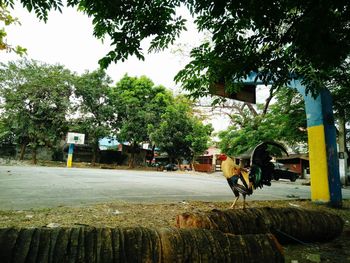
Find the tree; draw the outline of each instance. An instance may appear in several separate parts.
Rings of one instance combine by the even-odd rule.
[[[203,120],[197,117],[193,116],[192,119],[192,132],[186,136],[186,140],[190,142],[190,148],[192,153],[191,158],[192,156],[192,162],[199,156],[203,154],[208,148],[211,141],[211,135],[214,129],[213,128],[211,124],[206,124],[208,125],[203,124]]]
[[[192,61],[174,78],[196,98],[208,94],[213,83],[224,83],[228,91],[235,91],[242,86],[231,84],[244,78],[252,71],[259,73],[257,77],[266,83],[273,81],[277,87],[283,87],[293,78],[300,78],[308,90],[315,94],[329,82],[337,81],[340,77],[336,72],[341,71],[343,64],[349,60],[350,46],[350,2],[345,0],[333,1],[326,0],[280,1],[239,0],[235,1],[179,0],[165,1],[151,0],[131,1],[118,4],[110,0],[85,1],[79,0],[68,0],[68,6],[75,6],[93,18],[95,36],[102,39],[108,35],[112,41],[112,49],[100,62],[101,67],[107,67],[110,63],[126,59],[131,55],[136,55],[139,59],[143,59],[142,40],[147,39],[151,44],[148,52],[164,49],[173,43],[182,30],[186,29],[184,17],[176,13],[178,7],[186,7],[195,19],[198,30],[209,32],[212,36],[210,40],[193,49],[191,53]],[[46,20],[50,9],[61,9],[62,0],[31,1],[19,0],[29,11],[34,10],[39,18]],[[15,0],[4,0],[5,5],[12,5]]]
[[[18,62],[11,62],[0,65],[0,90],[3,101],[1,107],[4,111],[3,115],[10,130],[14,134],[16,142],[21,145],[21,150],[20,159],[22,159],[27,145],[30,145],[32,149],[33,162],[36,163],[36,154],[38,145],[45,145],[51,147],[55,147],[65,134],[68,126],[66,118],[67,111],[70,105],[69,98],[71,93],[72,79],[72,75],[70,71],[59,65],[50,65],[36,61],[23,60]]]
[[[338,130],[338,139],[339,153],[347,153],[339,160],[340,164],[341,178],[343,179],[342,183],[347,184],[347,177],[342,175],[347,173],[347,166],[348,157],[350,156],[348,147],[349,137],[348,132],[346,128],[349,124],[350,110],[350,104],[348,98],[350,94],[349,88],[350,82],[350,65],[349,61],[345,61],[340,68],[332,72],[332,79],[327,85],[331,92],[333,98],[334,116],[336,119]],[[341,164],[344,163],[344,165]]]
[[[135,163],[135,154],[139,149],[140,143],[150,141],[149,134],[147,129],[148,125],[152,125],[153,127],[157,127],[159,122],[160,117],[169,103],[172,99],[172,94],[162,86],[155,86],[153,82],[148,78],[144,76],[138,78],[125,75],[114,87],[112,96],[114,103],[114,107],[118,116],[118,124],[114,127],[118,130],[116,136],[120,142],[128,142],[130,145],[130,150],[129,167],[134,167]]]
[[[167,153],[171,162],[177,161],[178,163],[182,159],[193,161],[196,156],[202,154],[208,147],[208,143],[210,139],[210,136],[213,130],[211,125],[204,125],[199,118],[194,115],[190,102],[185,98],[180,96],[175,99],[174,103],[173,103],[167,107],[165,113],[161,116],[159,128],[149,126],[150,136],[160,150]]]
[[[276,102],[270,105],[269,109],[266,113],[264,122],[265,122],[271,126],[272,139],[285,142],[289,147],[295,147],[296,151],[299,144],[307,145],[307,137],[306,126],[307,128],[305,109],[305,103],[303,97],[295,90],[289,88],[285,88],[279,90],[276,94],[275,98]]]
[[[338,118],[344,118],[349,121],[350,117],[350,103],[348,99],[347,99],[350,95],[350,89],[349,91],[350,83],[350,61],[348,60],[342,64],[339,68],[331,72],[330,81],[326,83],[327,87],[331,91],[333,99],[333,104],[335,112],[335,116]]]
[[[112,82],[111,78],[102,70],[98,70],[91,72],[87,72],[76,78],[75,85],[75,95],[78,102],[76,107],[77,111],[80,116],[78,120],[75,120],[75,125],[77,130],[86,134],[89,142],[92,145],[93,153],[91,162],[94,166],[98,158],[99,148],[99,139],[111,135],[111,123],[115,120],[111,103],[109,98],[111,90],[110,85]]]
[[[266,82],[274,81],[276,86],[284,86],[291,78],[300,76],[307,89],[315,92],[320,88],[324,87],[324,81],[328,79],[330,70],[339,67],[344,60],[348,57],[350,49],[349,27],[347,25],[349,11],[347,7],[349,3],[342,1],[335,3],[331,1],[282,1],[247,1],[223,1],[213,3],[212,1],[201,1],[196,4],[200,12],[196,22],[202,30],[208,30],[213,33],[212,41],[203,44],[192,51],[192,61],[177,75],[176,79],[183,82],[186,89],[193,91],[195,95],[200,96],[207,93],[210,85],[217,82],[224,82],[228,88],[234,88],[231,81],[247,76],[251,71],[259,72],[258,78]],[[340,51],[334,49],[341,48],[340,42],[346,48]]]
[[[184,18],[176,13],[177,7],[186,7],[194,17],[198,29],[212,33],[212,41],[192,50],[192,62],[177,76],[177,80],[183,82],[184,87],[199,96],[207,93],[209,85],[218,81],[223,81],[229,86],[233,79],[238,79],[253,71],[260,72],[259,78],[267,81],[273,80],[279,85],[285,85],[292,77],[302,76],[303,81],[311,91],[317,90],[329,76],[328,71],[338,67],[349,57],[350,47],[350,29],[349,24],[350,2],[345,0],[333,1],[326,0],[286,1],[263,1],[256,0],[248,1],[242,0],[234,1],[180,0],[162,1],[154,0],[130,1],[116,4],[110,0],[85,1],[79,0],[67,0],[68,6],[76,6],[82,11],[93,18],[95,36],[102,39],[107,35],[112,39],[112,49],[100,62],[100,66],[107,67],[110,63],[126,59],[132,54],[143,60],[142,40],[149,39],[151,44],[149,51],[155,51],[165,48],[174,42],[182,30],[186,30]],[[62,9],[62,0],[31,1],[19,0],[30,11],[34,10],[38,17],[46,22],[49,9]],[[12,5],[15,0],[4,0],[5,5]]]
[[[281,89],[274,95],[277,101],[268,107],[265,105],[259,105],[258,110],[256,111],[246,107],[240,107],[236,106],[234,112],[230,115],[232,125],[225,131],[219,133],[219,137],[221,141],[219,145],[222,151],[233,156],[244,153],[253,148],[260,142],[274,140],[283,142],[297,151],[300,144],[305,145],[307,142],[306,123],[306,119],[304,111],[304,102],[302,96],[292,89]]]

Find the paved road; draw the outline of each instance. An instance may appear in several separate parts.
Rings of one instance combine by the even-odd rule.
[[[170,202],[186,200],[219,201],[229,201],[233,200],[233,195],[227,184],[225,178],[218,173],[210,175],[190,172],[163,172],[116,170],[68,168],[56,168],[25,166],[0,166],[0,210],[40,208],[62,206],[73,206],[86,205],[100,202],[121,201],[146,202]],[[275,200],[288,199],[292,196],[304,199],[310,199],[310,187],[285,181],[283,182],[273,182],[272,186],[256,190],[252,196],[248,197],[248,200]],[[343,198],[350,198],[350,190],[343,189]]]

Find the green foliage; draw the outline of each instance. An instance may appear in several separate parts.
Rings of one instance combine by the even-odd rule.
[[[159,123],[159,119],[172,99],[172,94],[162,86],[155,86],[153,82],[148,78],[144,76],[138,78],[125,75],[116,85],[113,89],[111,96],[114,108],[118,116],[118,121],[114,126],[117,131],[117,139],[121,142],[129,142],[132,147],[133,154],[136,151],[140,143],[150,141],[147,128],[149,124],[156,128]],[[132,154],[130,166],[133,166],[133,156]]]
[[[10,62],[7,64],[1,64],[0,69],[0,90],[3,101],[1,107],[4,112],[3,116],[10,130],[15,136],[16,142],[25,145],[30,144],[35,154],[36,149],[38,145],[55,146],[59,140],[63,138],[67,130],[67,122],[65,118],[67,112],[70,104],[69,99],[71,93],[72,79],[72,75],[70,71],[59,65],[50,65],[34,61],[23,60],[18,62]]]
[[[7,125],[7,119],[6,119],[1,116],[0,119],[0,144],[10,142],[13,140],[13,135],[10,129],[9,125]]]
[[[232,156],[238,155],[246,152],[251,149],[259,143],[263,141],[270,140],[269,134],[265,133],[266,131],[261,124],[261,118],[255,117],[257,118],[252,118],[241,128],[234,125],[231,126],[225,131],[220,132],[219,135],[220,141],[219,146],[222,152]],[[268,127],[267,133],[271,131]]]
[[[61,12],[63,5],[62,1],[60,0],[36,0],[32,1],[24,0],[20,0],[21,4],[30,12],[32,12],[33,11],[38,18],[47,22],[48,16],[48,12],[51,10],[57,10]],[[14,6],[15,1],[13,0],[3,0],[0,2],[6,6],[9,6],[13,8]],[[68,1],[68,5],[71,2],[73,1]]]
[[[222,151],[230,155],[238,155],[246,152],[263,141],[282,141],[293,147],[300,143],[307,144],[306,119],[304,108],[304,102],[301,96],[297,91],[287,88],[279,90],[276,96],[276,102],[270,106],[270,108],[265,115],[261,114],[256,116],[252,114],[247,110],[233,115],[231,116],[233,125],[227,130],[218,134],[221,141],[219,145]]]
[[[180,6],[186,7],[194,17],[198,29],[212,34],[211,41],[193,49],[191,55],[193,60],[176,77],[177,81],[181,81],[184,87],[198,97],[208,93],[209,86],[214,82],[223,81],[229,86],[233,79],[237,80],[253,71],[261,73],[258,77],[266,83],[273,80],[278,86],[284,86],[294,76],[302,76],[303,82],[311,92],[315,93],[329,77],[329,71],[339,67],[349,57],[350,47],[350,2],[345,0],[334,1],[324,0],[318,1],[310,0],[298,1],[290,0],[280,1],[240,0],[234,1],[224,0],[220,1],[168,0],[115,1],[105,0],[88,1],[84,0],[67,0],[68,6],[76,6],[83,12],[93,17],[94,35],[102,39],[107,36],[111,39],[112,48],[100,62],[101,66],[105,68],[111,63],[127,59],[131,54],[143,60],[143,51],[141,47],[141,41],[146,39],[151,41],[150,51],[162,49],[173,43],[185,26],[185,20],[175,12]],[[62,0],[35,0],[29,1],[19,0],[29,11],[33,10],[40,19],[47,20],[47,12],[52,9],[61,9]],[[4,0],[5,5],[13,4],[13,0]]]
[[[213,128],[210,124],[204,125],[202,121],[194,116],[192,118],[192,132],[189,133],[186,137],[186,141],[190,142],[190,148],[192,153],[192,157],[194,158],[198,156],[203,154],[208,148],[210,146],[209,144],[211,140],[211,135],[214,129]]]
[[[210,136],[213,130],[211,125],[204,125],[199,118],[194,116],[190,102],[186,99],[182,97],[177,97],[173,103],[167,107],[166,111],[161,117],[159,127],[149,126],[150,134],[151,138],[161,150],[167,152],[171,160],[175,160],[179,161],[181,158],[191,160],[196,156],[202,154],[208,147],[208,143],[210,139]]]
[[[7,34],[5,28],[3,27],[4,28],[0,28],[0,50],[4,50],[8,52],[14,52],[22,56],[22,55],[26,54],[26,49],[20,46],[18,46],[14,47],[7,43],[6,38]],[[13,17],[5,6],[0,2],[0,22],[1,22],[6,26],[8,26],[12,24],[20,24],[18,20],[18,19]]]
[[[119,130],[117,136],[120,141],[123,141],[138,144],[145,141],[149,141],[147,130],[147,125],[149,124],[156,125],[159,119],[159,117],[172,99],[171,95],[163,86],[154,86],[154,83],[148,78],[144,76],[138,78],[125,75],[116,85],[116,86],[113,90],[113,94],[114,106],[118,113],[118,119],[121,121],[118,124]]]
[[[200,13],[196,21],[200,29],[209,31],[213,33],[211,44],[206,43],[191,53],[192,61],[177,75],[176,79],[184,83],[184,87],[197,95],[197,91],[202,89],[202,93],[208,92],[208,88],[212,83],[223,81],[228,84],[245,76],[252,71],[261,73],[258,78],[266,83],[273,81],[279,86],[283,86],[294,76],[303,76],[303,82],[310,91],[315,91],[324,85],[329,70],[339,66],[349,55],[350,49],[349,27],[345,25],[349,20],[348,2],[342,1],[324,1],[316,3],[312,1],[286,1],[282,2],[260,1],[222,1],[218,2],[206,1],[195,2],[196,11]],[[204,86],[193,83],[197,79],[208,79]]]
[[[203,125],[200,119],[194,116],[191,103],[183,97],[179,97],[174,101],[173,95],[162,86],[155,86],[153,82],[145,76],[138,78],[125,75],[114,87],[110,86],[112,82],[109,76],[102,70],[87,72],[79,76],[73,75],[70,71],[59,65],[50,65],[34,61],[23,60],[0,65],[0,98],[2,115],[0,121],[0,142],[11,141],[21,145],[23,150],[28,144],[32,147],[34,161],[37,147],[41,145],[56,147],[65,136],[68,130],[86,133],[87,143],[93,146],[93,164],[97,160],[98,150],[98,142],[102,138],[115,134],[120,142],[129,142],[133,149],[132,154],[135,153],[141,143],[151,141],[157,143],[175,159],[184,158],[190,159],[206,150],[212,129],[211,125]],[[69,115],[71,120],[66,120]]]
[[[307,137],[306,126],[307,128],[305,109],[304,101],[301,95],[295,90],[288,88],[283,88],[285,89],[280,89],[276,96],[276,103],[272,104],[268,112],[265,117],[265,122],[268,122],[270,126],[274,129],[275,133],[275,138],[271,138],[273,139],[286,142],[288,145],[293,146],[299,143],[307,143]]]
[[[284,86],[293,77],[301,76],[304,83],[310,91],[315,92],[324,85],[324,81],[328,79],[328,71],[339,66],[348,57],[350,50],[349,28],[347,25],[349,21],[349,2],[343,1],[323,1],[319,2],[311,1],[227,1],[190,1],[194,6],[194,12],[198,14],[196,21],[199,29],[212,32],[212,42],[203,44],[191,53],[192,61],[177,75],[176,79],[182,82],[185,88],[197,95],[198,89],[203,93],[208,92],[208,87],[213,83],[223,81],[229,86],[233,79],[238,80],[252,71],[259,72],[258,78],[266,83],[273,81],[279,86]],[[197,83],[193,80],[209,80],[204,83]]]
[[[331,81],[327,83],[327,87],[332,93],[335,116],[339,118],[344,118],[348,121],[350,118],[350,103],[349,99],[350,93],[350,62],[347,61],[342,64],[340,68],[333,70],[330,74]]]
[[[107,67],[111,62],[124,61],[131,55],[135,55],[139,59],[145,59],[140,44],[143,39],[150,39],[150,46],[149,51],[162,49],[168,45],[173,43],[183,29],[185,29],[185,20],[180,16],[176,15],[175,9],[179,7],[181,1],[177,0],[167,1],[150,1],[146,0],[136,1],[125,1],[117,4],[113,1],[96,0],[98,1],[71,1],[79,6],[79,9],[90,16],[93,16],[94,34],[97,38],[104,38],[107,34],[112,40],[113,49],[102,59],[99,62],[102,67]]]
[[[87,135],[87,143],[93,146],[93,155],[92,163],[95,164],[98,152],[98,143],[101,138],[111,135],[111,123],[115,121],[113,109],[109,98],[111,90],[110,85],[112,82],[111,78],[102,70],[98,70],[91,72],[87,72],[75,78],[75,95],[77,99],[77,104],[75,108],[80,117],[74,121],[74,129]]]

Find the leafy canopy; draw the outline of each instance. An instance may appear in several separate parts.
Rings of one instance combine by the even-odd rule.
[[[112,82],[111,78],[102,70],[97,70],[92,72],[87,72],[75,78],[75,88],[74,92],[76,97],[75,108],[76,112],[80,115],[78,119],[75,120],[75,129],[86,134],[88,142],[93,146],[93,151],[94,153],[92,162],[94,163],[98,149],[98,140],[111,134],[111,123],[114,121],[113,108],[110,104],[110,85]]]
[[[350,50],[350,2],[346,0],[331,1],[327,0],[270,0],[266,1],[254,0],[249,1],[243,0],[232,1],[226,0],[217,1],[199,0],[120,0],[116,1],[108,0],[67,0],[68,6],[75,6],[88,15],[93,17],[94,35],[98,38],[110,37],[112,41],[112,48],[100,62],[101,67],[107,67],[110,63],[126,59],[132,54],[143,60],[144,52],[141,47],[141,40],[151,40],[150,51],[162,49],[173,43],[185,26],[185,20],[177,11],[179,7],[186,7],[194,17],[198,30],[208,31],[212,34],[211,41],[191,50],[192,61],[177,75],[176,80],[183,82],[184,87],[189,90],[196,96],[207,94],[209,85],[220,80],[228,83],[245,76],[251,71],[260,72],[259,78],[267,82],[272,80],[283,86],[291,79],[291,74],[303,77],[303,81],[311,91],[316,91],[328,76],[329,71],[335,69],[348,58]],[[52,9],[61,10],[63,0],[19,0],[29,11],[33,10],[40,19],[47,20],[48,11]],[[12,5],[15,0],[2,0],[5,5]]]
[[[231,116],[231,121],[232,125],[225,131],[219,133],[220,142],[219,145],[222,151],[233,156],[245,153],[253,148],[262,141],[281,141],[292,147],[296,152],[299,151],[299,145],[307,145],[306,118],[304,110],[304,102],[302,96],[292,89],[284,89],[280,89],[276,95],[276,99],[275,103],[271,105],[266,113],[262,113],[260,104],[258,114],[252,114],[252,112],[246,109],[234,112]]]
[[[162,86],[155,86],[153,82],[148,78],[144,76],[139,77],[130,77],[126,74],[116,85],[112,90],[111,97],[112,103],[117,116],[118,121],[115,124],[116,136],[119,141],[123,143],[128,142],[131,146],[129,150],[130,155],[129,162],[129,166],[133,167],[135,163],[135,154],[139,149],[141,143],[146,142],[150,142],[150,137],[146,126],[150,125],[157,127],[159,123],[159,119],[172,99],[172,94]]]
[[[111,97],[113,98],[113,104],[118,116],[117,133],[118,140],[122,142],[128,142],[137,145],[143,142],[149,141],[149,138],[147,130],[147,125],[150,124],[157,126],[160,116],[164,111],[167,106],[172,99],[172,94],[162,86],[155,86],[153,82],[148,78],[144,76],[140,77],[132,77],[125,75],[116,85],[113,89]]]
[[[171,160],[175,160],[179,161],[181,158],[191,160],[196,156],[202,154],[208,147],[208,145],[213,128],[209,125],[204,125],[200,119],[194,115],[190,101],[180,96],[176,98],[174,102],[166,108],[165,113],[161,116],[160,125],[156,127],[149,125],[148,129],[150,132],[150,137],[160,149],[162,151],[167,152]]]
[[[7,64],[0,64],[0,93],[3,100],[0,106],[3,111],[3,117],[6,121],[6,125],[15,136],[17,143],[26,144],[30,144],[34,150],[39,145],[54,146],[64,136],[67,131],[68,122],[65,118],[70,105],[69,98],[71,94],[73,79],[71,72],[60,65],[50,65],[36,61],[23,60],[18,62],[10,62]]]
[[[9,125],[7,123],[7,119],[3,117],[5,116],[0,116],[0,144],[2,144],[11,143],[13,140],[13,136],[14,136],[10,129]]]

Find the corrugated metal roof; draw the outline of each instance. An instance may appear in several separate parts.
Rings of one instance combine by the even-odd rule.
[[[290,154],[289,156],[285,156],[276,158],[278,160],[283,160],[298,159],[309,160],[309,158],[308,154]]]

